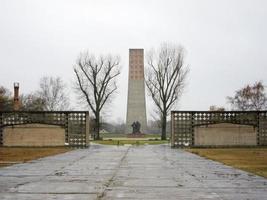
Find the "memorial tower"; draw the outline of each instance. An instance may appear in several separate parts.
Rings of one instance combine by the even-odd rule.
[[[144,50],[142,49],[129,49],[129,65],[128,88],[128,95],[127,106],[126,129],[126,133],[130,133],[132,132],[132,128],[131,126],[134,122],[138,121],[141,125],[141,129],[140,129],[142,133],[146,133],[145,132],[147,128],[146,107],[145,93],[144,70]]]

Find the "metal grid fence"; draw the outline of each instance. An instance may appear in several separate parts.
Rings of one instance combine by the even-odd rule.
[[[223,123],[228,123],[244,125],[249,125],[254,126],[257,130],[257,145],[262,146],[267,145],[267,111],[171,111],[171,147],[195,146],[194,135],[194,127],[198,126]]]
[[[89,113],[86,111],[0,111],[0,146],[4,145],[3,144],[3,138],[2,134],[3,130],[6,126],[10,126],[26,124],[41,123],[39,124],[55,125],[59,126],[65,129],[65,144],[69,146],[82,148],[89,146]]]

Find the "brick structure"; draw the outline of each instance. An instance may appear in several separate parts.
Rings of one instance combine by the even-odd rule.
[[[14,111],[18,111],[20,108],[19,92],[19,83],[15,82],[14,85],[14,98],[13,107]]]
[[[130,133],[132,132],[132,128],[131,126],[135,121],[139,121],[141,124],[141,131],[142,133],[146,132],[147,127],[146,108],[145,92],[144,73],[144,50],[142,49],[129,49],[129,66],[128,89],[128,97],[127,106],[126,133]]]

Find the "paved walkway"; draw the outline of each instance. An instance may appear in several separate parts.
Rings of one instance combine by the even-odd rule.
[[[124,146],[120,147],[112,146],[92,145],[89,149],[77,150],[65,153],[60,155],[48,157],[23,164],[20,164],[0,169],[0,199],[18,199],[22,200],[39,199],[73,199],[78,200],[99,199],[141,199],[145,200],[154,199],[166,200],[179,199],[183,200],[190,199],[232,199],[238,200],[241,199],[247,200],[256,199],[262,200],[267,199],[267,179],[252,175],[242,171],[194,155],[181,150],[173,149],[166,145],[130,147]]]

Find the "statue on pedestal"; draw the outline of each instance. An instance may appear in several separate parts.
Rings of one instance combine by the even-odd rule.
[[[133,129],[132,134],[140,134],[141,132],[140,131],[141,125],[137,120],[135,123],[134,121],[132,125],[131,125]]]

